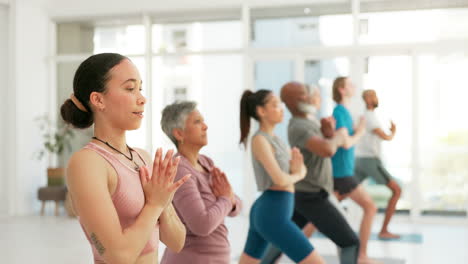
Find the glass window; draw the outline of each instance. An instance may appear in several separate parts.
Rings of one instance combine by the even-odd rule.
[[[143,54],[145,51],[145,31],[143,25],[128,25],[126,26],[112,26],[96,27],[94,35],[94,53],[113,52],[124,54]]]
[[[410,56],[372,56],[367,59],[367,70],[363,77],[363,90],[370,89],[375,90],[379,99],[379,106],[375,111],[385,132],[389,134],[390,120],[396,124],[396,135],[392,141],[383,141],[381,157],[384,164],[390,173],[402,187],[403,193],[397,205],[397,209],[409,209],[411,205],[411,197],[409,192],[413,178],[411,173],[412,163],[412,128],[413,124],[412,113],[412,65]],[[371,180],[369,180],[366,187],[380,208],[386,208],[388,199],[391,195],[390,190],[384,186],[378,186]],[[361,95],[355,95],[360,99]]]
[[[276,96],[280,96],[280,91],[282,86],[288,82],[294,80],[294,61],[290,60],[273,60],[269,61],[257,61],[255,64],[255,90],[263,89],[272,90]],[[287,125],[291,115],[285,107],[284,112],[283,122],[277,125],[275,129],[275,134],[284,142],[288,145],[287,129]]]
[[[420,115],[418,124],[419,128],[421,176],[420,186],[423,197],[423,209],[430,211],[466,211],[468,203],[468,124],[465,120],[463,107],[468,96],[468,90],[464,88],[466,81],[466,69],[468,69],[468,55],[462,52],[444,55],[426,54],[418,58],[419,70],[418,76],[420,95],[419,111]]]
[[[321,108],[318,114],[322,117],[331,116],[334,108],[335,104],[332,98],[332,86],[335,79],[340,76],[349,76],[350,72],[349,69],[350,65],[348,57],[340,57],[338,58],[323,59],[311,60],[306,60],[305,65],[305,82],[310,85],[314,85],[320,87],[321,97]]]
[[[57,24],[57,54],[71,54],[88,53],[92,53],[94,49],[94,44],[93,40],[94,36],[94,27],[90,24],[83,22],[72,22],[68,23],[61,23]]]
[[[200,22],[180,24],[157,24],[153,25],[153,51],[156,53],[188,51],[230,50],[235,49],[240,49],[242,45],[241,36],[241,25],[240,21],[217,21],[215,22]]]
[[[464,39],[468,38],[468,9],[450,9],[428,10],[405,11],[391,12],[365,13],[360,15],[361,23],[361,28],[360,43],[367,44],[401,43],[416,42],[426,42],[449,39]]]
[[[143,25],[105,26],[97,26],[92,22],[72,22],[57,24],[57,50],[58,54],[100,53],[107,52],[115,52],[123,54],[143,54],[145,51],[145,33]]]
[[[351,15],[326,15],[324,16],[315,16],[287,18],[259,19],[254,20],[252,42],[252,46],[258,48],[302,47],[305,46],[331,46],[350,45],[352,42],[352,19]]]

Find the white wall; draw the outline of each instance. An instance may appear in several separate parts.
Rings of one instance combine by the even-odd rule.
[[[48,85],[47,56],[49,36],[48,31],[49,21],[41,1],[16,0],[10,2],[10,27],[11,33],[10,38],[9,86],[7,90],[6,115],[6,148],[7,156],[5,172],[8,182],[9,215],[23,215],[38,212],[39,206],[37,199],[37,189],[46,183],[46,163],[33,159],[33,153],[41,147],[41,135],[34,120],[37,115],[45,113],[48,107]]]
[[[3,84],[7,83],[8,77],[8,40],[9,42],[8,33],[8,7],[6,6],[0,5],[0,81],[3,85],[0,85],[0,94],[5,95],[8,86]],[[6,215],[8,210],[7,191],[7,177],[6,173],[0,173],[0,215]],[[0,114],[0,141],[2,146],[4,146],[6,141],[4,130],[5,130],[5,114]],[[6,154],[4,148],[0,148],[0,172],[5,172],[5,158]],[[2,96],[0,100],[0,113],[4,113],[6,111],[5,107],[7,99],[7,96]]]

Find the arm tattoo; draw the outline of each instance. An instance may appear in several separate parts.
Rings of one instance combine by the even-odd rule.
[[[91,233],[91,237],[90,235],[91,240],[99,254],[102,256],[106,250],[102,244],[98,239],[95,233]]]

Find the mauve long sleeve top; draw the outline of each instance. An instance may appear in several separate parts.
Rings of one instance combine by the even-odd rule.
[[[174,195],[173,204],[179,216],[186,227],[187,233],[184,247],[181,252],[176,253],[167,248],[164,253],[161,264],[180,264],[184,263],[199,264],[230,264],[230,245],[227,237],[228,231],[224,223],[225,216],[235,217],[240,213],[242,206],[241,200],[235,195],[236,203],[234,207],[228,197],[216,197],[213,193],[211,187],[212,169],[214,165],[211,159],[203,155],[199,155],[198,163],[205,169],[205,172],[201,172],[195,169],[188,160],[183,155],[176,154],[182,158],[179,163],[176,178],[177,180],[188,174],[192,175],[189,180],[180,187]]]

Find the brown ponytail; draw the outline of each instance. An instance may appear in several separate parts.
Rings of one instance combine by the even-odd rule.
[[[258,106],[264,106],[266,101],[267,96],[272,92],[269,90],[262,89],[255,92],[255,93],[249,90],[244,91],[241,98],[240,103],[240,130],[241,134],[239,143],[246,145],[246,141],[248,134],[250,130],[250,117],[252,117],[259,122],[259,118],[256,110]]]

